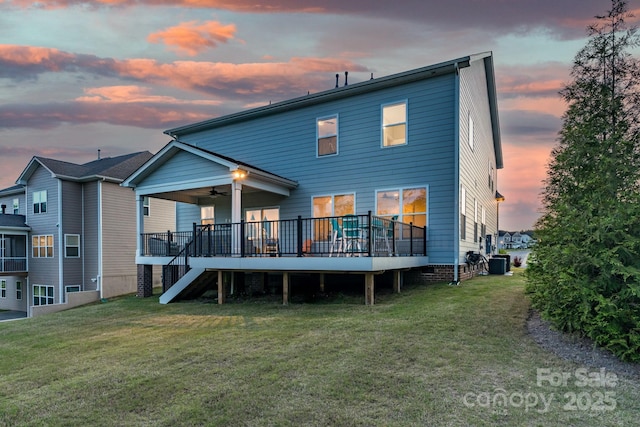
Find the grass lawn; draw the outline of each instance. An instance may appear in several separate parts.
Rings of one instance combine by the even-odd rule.
[[[513,276],[484,276],[455,286],[439,285],[406,288],[401,295],[379,294],[375,307],[363,306],[364,297],[332,303],[282,305],[258,300],[222,306],[193,301],[159,306],[157,297],[142,299],[130,296],[33,319],[0,323],[0,426],[164,426],[187,425],[237,426],[379,426],[526,426],[635,426],[640,418],[640,381],[623,378],[601,380],[599,367],[583,367],[563,360],[538,347],[525,331],[529,303],[523,292],[523,276],[518,272]]]

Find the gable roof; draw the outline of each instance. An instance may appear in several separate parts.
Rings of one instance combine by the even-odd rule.
[[[16,185],[4,189],[0,189],[0,196],[3,197],[15,195],[24,195],[24,186],[22,185]]]
[[[154,172],[162,167],[167,161],[180,152],[188,152],[194,155],[229,168],[230,172],[237,170],[241,170],[246,172],[251,176],[250,180],[255,182],[257,180],[265,184],[272,190],[280,188],[281,194],[288,195],[288,190],[297,187],[297,182],[272,173],[244,162],[186,143],[175,140],[170,142],[164,147],[142,166],[134,172],[122,182],[122,186],[135,188]],[[230,183],[232,179],[231,174],[225,179],[225,183]],[[193,181],[188,185],[194,185]],[[155,189],[159,191],[160,187]]]
[[[496,159],[496,168],[503,169],[503,158],[502,154],[494,70],[492,52],[485,52],[456,59],[400,73],[373,79],[333,89],[288,100],[211,119],[166,130],[164,133],[177,140],[182,136],[261,117],[354,96],[382,89],[427,79],[446,74],[458,73],[460,69],[471,66],[472,62],[482,61],[485,69],[493,136],[493,142]]]
[[[38,167],[43,167],[51,173],[52,177],[70,181],[85,182],[99,179],[118,183],[121,182],[153,156],[149,151],[143,151],[115,157],[102,158],[83,164],[79,164],[42,157],[34,156],[31,160],[16,182],[21,185],[26,185],[29,179]]]

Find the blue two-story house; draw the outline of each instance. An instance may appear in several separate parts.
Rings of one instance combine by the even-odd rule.
[[[395,290],[399,290],[404,274],[410,271],[427,281],[459,281],[475,275],[475,269],[464,262],[467,252],[493,253],[497,239],[497,170],[503,167],[492,54],[485,52],[389,76],[352,84],[164,131],[173,139],[121,185],[133,188],[137,197],[138,265],[138,295],[150,296],[153,265],[163,265],[163,303],[192,296],[217,286],[219,303],[239,282],[249,276],[281,275],[283,300],[287,304],[290,288],[290,275],[305,273],[320,289],[336,275],[356,273],[352,280],[363,280],[366,303],[373,304],[376,275],[391,275]],[[177,201],[176,230],[147,230],[143,222],[143,200],[148,197]]]

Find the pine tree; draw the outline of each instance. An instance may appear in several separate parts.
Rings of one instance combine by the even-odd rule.
[[[636,28],[627,26],[626,20],[630,17],[624,0],[612,0],[612,7],[605,16],[596,16],[596,23],[588,27],[588,42],[575,56],[571,74],[572,79],[560,93],[567,104],[557,146],[553,149],[543,192],[543,213],[536,225],[536,234],[539,239],[528,264],[527,289],[531,293],[533,305],[562,330],[581,333],[625,359],[640,361],[640,63],[628,52],[640,44]]]

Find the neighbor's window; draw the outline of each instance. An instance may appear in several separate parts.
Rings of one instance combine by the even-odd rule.
[[[80,235],[76,234],[65,234],[65,258],[76,258],[80,257]]]
[[[21,300],[22,298],[22,284],[20,281],[16,281],[16,298],[17,300]]]
[[[317,119],[317,156],[323,156],[337,154],[338,152],[338,115]]]
[[[469,112],[468,119],[468,144],[473,151],[474,147],[474,124],[473,119],[471,115],[471,112]]]
[[[201,225],[206,225],[211,224],[211,225],[215,223],[215,213],[214,206],[203,206],[200,208],[201,212]]]
[[[474,242],[478,242],[478,204],[477,199],[474,199]]]
[[[407,143],[407,101],[382,106],[382,146],[387,147],[399,145],[403,145]]]
[[[1,282],[0,280],[0,298],[6,298],[6,293],[7,287],[6,280],[2,280]]]
[[[46,285],[33,285],[33,306],[43,305],[47,305],[54,304],[54,287]]]
[[[486,237],[486,213],[485,208],[483,205],[481,208],[481,237]]]
[[[53,247],[53,235],[37,235],[32,237],[32,258],[50,258],[54,256]]]
[[[47,190],[42,190],[44,191],[39,191],[33,192],[33,214],[43,213],[47,213]]]
[[[143,215],[145,216],[149,216],[150,214],[150,198],[147,196],[143,196]]]
[[[414,188],[404,188],[378,191],[376,195],[376,213],[378,216],[390,218],[396,217],[397,221],[408,224],[411,223],[415,226],[422,227],[426,226],[427,222],[427,187],[416,187]]]
[[[460,239],[465,241],[466,237],[466,189],[461,186],[460,197]]]
[[[19,200],[18,198],[14,198],[13,201],[13,213],[14,215],[18,215],[19,213]]]

